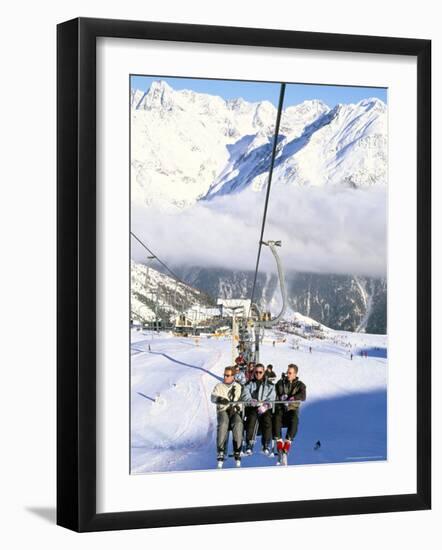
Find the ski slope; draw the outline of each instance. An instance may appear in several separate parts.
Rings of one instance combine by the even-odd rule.
[[[328,330],[324,339],[305,338],[268,330],[261,345],[260,358],[265,365],[272,363],[278,376],[285,371],[288,363],[293,362],[299,366],[299,377],[307,386],[307,400],[301,407],[299,430],[288,459],[289,465],[314,464],[359,461],[387,460],[386,423],[387,391],[387,336]],[[131,473],[136,474],[155,472],[211,469],[216,468],[216,406],[210,402],[210,394],[215,384],[221,381],[224,367],[231,364],[231,339],[175,337],[166,333],[156,334],[133,329],[132,333],[131,354]],[[242,459],[242,467],[276,466],[276,457],[268,458],[259,452],[261,445],[257,442],[254,455]],[[235,466],[230,458],[224,465],[228,468]],[[322,445],[318,450],[313,449],[318,439]],[[368,357],[361,357],[360,350],[368,352]]]

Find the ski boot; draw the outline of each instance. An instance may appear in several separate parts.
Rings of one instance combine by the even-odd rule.
[[[241,467],[241,453],[239,452],[235,452],[234,454],[235,466],[237,467]]]
[[[223,452],[219,452],[217,458],[217,468],[219,469],[223,468],[224,461],[225,457]]]
[[[291,446],[291,442],[290,440],[286,440],[284,444],[282,456],[282,465],[287,466],[288,464],[288,454],[290,450]]]
[[[264,445],[262,449],[262,451],[267,457],[271,456],[271,451],[268,445]]]
[[[278,439],[276,442],[277,458],[277,465],[281,465],[283,461],[283,454],[284,444],[282,439]]]

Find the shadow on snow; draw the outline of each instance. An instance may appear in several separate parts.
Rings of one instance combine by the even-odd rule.
[[[186,363],[178,360],[165,353],[161,352],[157,352],[152,351],[148,352],[153,355],[159,355],[163,356],[172,362],[184,366],[198,370],[199,370],[211,376],[217,380],[219,381],[223,381],[223,378],[214,374],[210,371],[209,370],[199,366]]]
[[[386,389],[369,392],[349,394],[305,403],[300,412],[299,429],[288,458],[289,465],[325,464],[351,462],[363,462],[387,459],[387,398]],[[206,440],[199,449],[186,440],[181,446],[177,440],[167,451],[174,449],[179,453],[176,467],[161,469],[173,471],[216,469],[216,428],[213,429],[212,442],[209,446]],[[242,459],[242,467],[262,467],[275,466],[276,459],[267,457],[259,452],[261,441],[257,439],[254,455]],[[233,460],[229,459],[225,464],[225,468],[234,467]],[[160,471],[157,467],[150,471],[147,463],[145,472]],[[321,444],[317,451],[314,448],[318,440]],[[137,471],[144,469],[138,465]],[[229,449],[231,452],[231,441],[229,441]],[[190,452],[187,460],[185,455]]]

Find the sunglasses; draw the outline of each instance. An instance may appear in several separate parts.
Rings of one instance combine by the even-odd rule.
[[[231,374],[224,374],[224,377],[232,377],[235,375]]]
[[[254,372],[257,374],[264,374],[264,371],[260,371],[258,370]]]

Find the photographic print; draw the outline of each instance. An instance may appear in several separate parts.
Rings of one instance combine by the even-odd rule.
[[[388,112],[387,89],[328,84],[223,80],[157,75],[131,75],[129,81],[130,151],[130,347],[130,461],[132,474],[237,468],[278,467],[387,460],[387,248]]]

